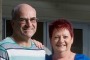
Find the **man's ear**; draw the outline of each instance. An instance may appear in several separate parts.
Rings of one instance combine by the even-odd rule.
[[[10,21],[12,26],[14,25],[15,21],[16,20],[12,20]]]
[[[13,20],[10,21],[12,27],[13,29],[14,21]]]

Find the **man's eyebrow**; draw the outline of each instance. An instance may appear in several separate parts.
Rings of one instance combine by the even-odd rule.
[[[22,19],[28,19],[28,18],[22,17],[19,18]],[[29,19],[38,18],[36,17],[32,17],[30,18]]]
[[[19,19],[28,19],[26,18],[20,17]]]

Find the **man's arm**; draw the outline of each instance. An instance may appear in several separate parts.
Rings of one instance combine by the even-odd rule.
[[[47,55],[51,55],[52,53],[46,46],[42,45],[42,43],[34,39],[33,40],[34,44],[35,43],[38,48],[44,49]]]
[[[32,40],[38,48],[42,49],[44,47],[42,43],[34,39],[32,39]]]
[[[0,47],[0,60],[8,60],[8,55],[5,49],[1,46]]]

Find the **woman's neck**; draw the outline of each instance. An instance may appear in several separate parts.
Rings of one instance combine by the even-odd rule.
[[[55,60],[74,60],[75,55],[76,54],[70,51],[66,51],[68,52],[55,53],[53,55],[52,59]]]

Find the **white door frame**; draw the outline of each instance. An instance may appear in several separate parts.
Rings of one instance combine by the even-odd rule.
[[[88,41],[89,37],[89,35],[88,31],[89,33],[88,24],[80,23],[73,23],[73,27],[76,29],[82,29],[83,31],[83,54],[88,55],[89,56],[88,52],[89,54],[89,39]]]
[[[83,31],[83,54],[90,56],[90,54],[89,50],[90,50],[89,44],[90,40],[89,42],[90,38],[89,35],[90,37],[90,33],[88,33],[90,30],[89,28],[88,30],[88,24],[82,23],[73,23],[73,27],[76,29],[82,29]],[[51,52],[52,50],[50,43],[48,32],[48,26],[50,22],[47,22],[46,25],[46,31],[47,29],[46,34],[46,48],[47,46],[50,50]],[[89,40],[88,41],[88,39],[89,39]]]

